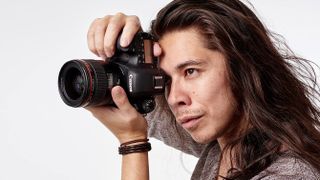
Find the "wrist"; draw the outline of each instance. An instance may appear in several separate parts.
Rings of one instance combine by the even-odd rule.
[[[140,134],[136,134],[132,135],[134,134],[128,135],[124,135],[118,138],[120,144],[121,144],[132,141],[139,139],[146,139],[148,138],[147,133],[144,133]]]
[[[121,155],[125,155],[133,153],[143,153],[147,152],[151,150],[151,145],[148,141],[150,140],[148,139],[138,139],[130,141],[121,144],[119,148],[118,148],[120,156]]]
[[[120,144],[127,142],[132,141],[139,139],[147,139],[148,137],[148,136],[147,132],[141,132],[137,133],[131,133],[119,135],[118,138]]]

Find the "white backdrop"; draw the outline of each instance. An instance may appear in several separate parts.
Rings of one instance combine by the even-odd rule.
[[[93,19],[121,11],[127,14],[135,14],[140,17],[144,29],[148,29],[149,23],[159,9],[165,5],[170,0],[159,0],[155,1],[145,0],[128,1],[120,0],[115,1],[107,0],[84,1],[68,0],[31,0],[27,1],[19,0],[0,0],[0,56],[1,60],[0,81],[1,85],[0,94],[0,180],[19,180],[23,179],[32,180],[91,180],[120,179],[121,158],[117,153],[118,142],[108,130],[85,110],[70,108],[63,103],[58,94],[57,83],[58,72],[63,63],[73,58],[97,58],[87,50],[86,38],[86,32]],[[253,0],[252,3],[256,8],[262,20],[273,30],[283,35],[294,51],[306,58],[320,64],[319,41],[320,43],[320,0],[268,0]],[[150,153],[150,167],[151,179],[156,180],[169,179],[167,180],[188,179],[196,162],[196,158],[184,155],[156,140],[152,140],[153,149]]]

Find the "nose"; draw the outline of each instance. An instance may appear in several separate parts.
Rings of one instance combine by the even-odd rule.
[[[171,82],[167,90],[167,98],[168,104],[172,107],[170,108],[174,108],[174,109],[181,106],[187,106],[191,104],[191,97],[189,96],[189,92],[188,90],[182,82],[178,80],[171,80]]]

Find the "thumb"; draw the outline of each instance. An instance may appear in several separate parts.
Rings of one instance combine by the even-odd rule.
[[[153,48],[153,50],[154,56],[158,57],[159,56],[162,54],[162,50],[159,43],[155,42]]]
[[[133,108],[129,101],[125,92],[123,88],[119,86],[116,86],[112,88],[111,93],[112,97],[114,102],[118,108],[119,109],[124,111],[128,111],[132,109]]]

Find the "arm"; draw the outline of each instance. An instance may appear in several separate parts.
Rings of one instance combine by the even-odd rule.
[[[147,180],[149,179],[148,160],[148,153],[146,152],[142,153],[134,153],[122,156],[122,180],[135,180],[139,179],[143,180]]]
[[[251,179],[256,180],[256,179],[267,180],[288,180],[286,179],[295,180],[307,179],[310,180],[315,180],[319,179],[320,175],[320,171],[319,173],[315,168],[300,157],[292,152],[288,151],[282,155],[267,168]]]
[[[118,108],[114,107],[103,106],[93,107],[87,107],[86,109],[90,111],[93,115],[95,117],[107,127],[117,138],[121,144],[127,142],[139,139],[146,139],[147,135],[147,125],[146,121],[131,105],[128,100],[124,90],[119,86],[117,86],[112,89],[111,94],[114,101]],[[148,152],[135,152],[133,153],[123,155],[122,160],[122,180],[149,180],[148,159]]]
[[[111,94],[117,108],[108,106],[89,107],[85,108],[88,110],[116,136],[120,143],[127,142],[138,139],[145,139],[147,136],[147,125],[146,121],[131,105],[128,100],[124,90],[121,87],[117,86],[112,89]],[[114,16],[106,16],[103,18],[99,18],[94,21],[90,27],[87,35],[89,49],[103,60],[113,55],[117,38],[122,29],[122,35],[120,41],[120,45],[124,47],[128,45],[131,41],[134,35],[140,28],[139,19],[135,16],[126,16],[123,14],[119,13]],[[135,152],[133,153],[122,155],[122,180],[145,180],[149,179],[148,160],[148,152]]]

